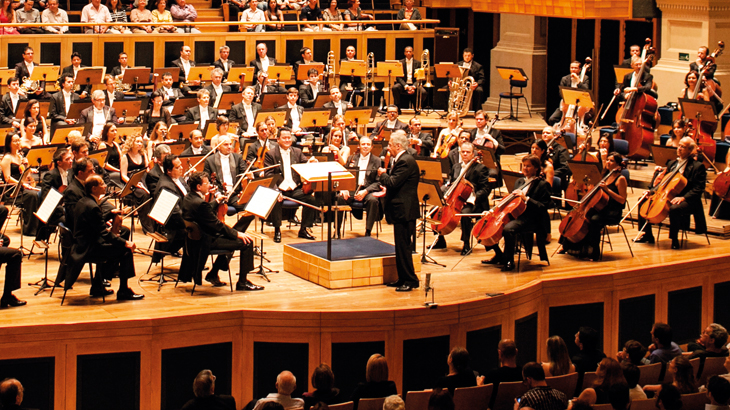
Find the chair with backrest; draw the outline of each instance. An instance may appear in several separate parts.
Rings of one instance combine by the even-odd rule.
[[[202,253],[200,247],[205,241],[203,241],[203,235],[197,223],[185,220],[185,223],[187,235],[185,240],[184,253],[184,259],[189,258],[191,264],[197,264],[197,268],[193,267],[188,269],[192,269],[193,283],[193,288],[191,292],[191,296],[194,294],[197,282],[201,280],[202,273],[202,269],[205,264],[205,260],[200,260],[200,255],[193,255],[195,251]],[[233,293],[232,275],[231,277],[230,260],[235,252],[228,250],[219,250],[209,249],[208,251],[211,257],[221,255],[227,255],[229,260],[228,267],[229,282],[231,290]],[[175,286],[177,286],[182,275],[179,274]]]
[[[497,390],[495,394],[495,398],[491,410],[512,410],[514,406],[514,402],[515,398],[520,397],[529,389],[520,381],[516,382],[506,382],[501,383],[497,386]]]
[[[714,375],[718,375],[727,374],[727,370],[724,366],[726,359],[725,357],[706,357],[701,368],[701,374],[697,379],[698,381],[697,386],[706,385],[709,378]]]
[[[706,392],[697,392],[699,393],[685,394],[681,396],[682,406],[682,410],[705,410],[705,404],[709,404],[711,402],[707,396]]]
[[[608,404],[595,404],[591,406],[593,410],[612,410],[612,406],[609,402]]]
[[[370,398],[366,399],[364,398],[359,400],[358,405],[358,410],[382,410],[385,398]]]
[[[354,404],[352,401],[348,401],[348,402],[337,404],[330,405],[327,407],[331,410],[353,410],[354,406]]]
[[[493,390],[493,384],[487,384],[489,385],[461,388],[456,388],[454,391],[454,410],[487,410]]]
[[[693,374],[695,378],[695,380],[698,380],[700,375],[700,365],[701,365],[699,356],[698,358],[691,359],[690,362],[693,368]]]
[[[508,99],[510,103],[510,116],[507,118],[514,118],[515,120],[518,118],[519,110],[519,100],[524,99],[530,116],[531,118],[531,112],[528,100],[523,92],[523,88],[527,87],[528,80],[521,81],[519,80],[509,80],[510,84],[510,92],[503,92],[499,94],[499,98],[497,115],[499,115],[501,104],[502,99]],[[513,108],[513,100],[517,100],[516,111]],[[518,93],[514,92],[514,88],[519,88],[520,90]]]
[[[431,390],[427,390],[423,391],[409,391],[406,396],[405,405],[405,410],[428,410],[428,405],[429,399],[433,391]],[[332,407],[330,405],[330,410]]]
[[[632,400],[631,405],[631,410],[657,410],[656,405],[656,400],[653,398],[649,399]]]
[[[596,373],[597,372],[585,372],[583,376],[583,378],[581,386],[581,392],[587,388],[592,387],[593,387],[594,384],[598,377]]]
[[[564,393],[568,398],[572,398],[575,392],[579,377],[579,373],[575,372],[566,375],[551,377],[547,377],[546,380],[547,385],[554,389],[558,390]]]
[[[662,368],[662,363],[656,363],[654,364],[639,366],[638,367],[640,371],[640,377],[638,383],[639,386],[643,386],[650,385],[658,383]]]

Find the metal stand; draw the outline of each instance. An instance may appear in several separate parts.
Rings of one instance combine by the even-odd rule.
[[[178,282],[171,275],[164,272],[164,258],[171,255],[171,253],[155,250],[151,250],[151,254],[147,255],[146,253],[140,252],[140,253],[144,254],[153,258],[155,253],[158,253],[162,255],[160,262],[161,268],[161,272],[147,279],[140,278],[139,282],[158,282],[158,293],[163,285],[164,283],[171,282]],[[153,243],[167,242],[167,238],[157,233],[147,235],[153,238]],[[150,260],[150,264],[144,276],[148,275],[153,264],[152,260]],[[148,250],[149,252],[153,244],[151,244]]]
[[[39,288],[37,292],[33,295],[37,295],[44,291],[44,290],[55,286],[55,282],[47,279],[48,271],[48,250],[50,246],[47,242],[43,241],[40,242],[34,241],[34,246],[38,246],[39,248],[44,249],[45,259],[44,278],[34,283],[29,283],[28,286],[38,286]],[[48,283],[52,283],[52,285]]]
[[[433,258],[429,256],[431,250],[438,240],[438,235],[437,237],[428,249],[428,253],[426,250],[426,225],[428,222],[426,207],[428,205],[423,201],[421,205],[422,210],[422,214],[420,234],[422,235],[422,253],[421,264],[434,264],[439,266],[446,267],[446,265],[440,264]]]
[[[438,305],[435,301],[435,289],[431,282],[431,274],[427,272],[426,277],[426,282],[424,287],[425,293],[425,301],[424,306],[433,309],[438,307]],[[429,291],[431,291],[431,301],[428,300]]]
[[[269,268],[264,265],[264,259],[269,260],[264,257],[264,235],[257,233],[249,233],[248,235],[255,239],[260,240],[259,252],[260,258],[259,257],[260,262],[257,270],[251,273],[260,276],[268,282],[271,282],[266,273],[279,273],[279,271]],[[263,224],[263,221],[260,222]]]

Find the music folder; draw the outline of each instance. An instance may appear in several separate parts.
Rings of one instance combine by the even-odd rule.
[[[149,217],[164,226],[168,221],[175,206],[179,200],[179,197],[175,194],[166,189],[162,189],[153,206],[148,215]]]
[[[54,188],[51,188],[48,192],[46,196],[36,212],[34,212],[34,215],[45,224],[46,224],[53,213],[59,204],[63,197],[61,193]]]

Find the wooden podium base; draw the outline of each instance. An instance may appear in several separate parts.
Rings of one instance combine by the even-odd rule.
[[[331,261],[314,253],[298,249],[296,244],[284,246],[283,259],[284,270],[301,278],[329,289],[340,289],[384,284],[397,281],[397,274],[394,255],[367,256]],[[414,269],[417,273],[421,271],[421,254],[413,254]],[[354,238],[340,241],[355,241],[367,238]],[[323,246],[327,247],[326,242],[322,242]],[[356,242],[351,246],[358,246]]]

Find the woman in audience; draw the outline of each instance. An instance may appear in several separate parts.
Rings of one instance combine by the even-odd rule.
[[[396,20],[423,20],[419,10],[413,7],[414,5],[414,0],[404,0],[404,7],[400,9],[397,15]],[[399,26],[401,30],[417,30],[418,26],[412,23],[403,23]]]
[[[122,148],[122,156],[120,162],[120,168],[122,181],[126,183],[131,175],[135,173],[146,169],[148,162],[146,153],[143,146],[144,142],[142,135],[128,137],[127,140]]]
[[[541,139],[534,141],[531,147],[531,154],[535,155],[539,157],[542,165],[542,172],[545,176],[545,181],[549,183],[552,187],[554,176],[554,169],[552,163],[549,159],[547,151],[547,144]]]
[[[566,344],[560,336],[553,336],[547,339],[547,352],[548,362],[542,364],[543,369],[546,377],[560,376],[576,372],[575,371],[575,367],[571,362]]]
[[[31,117],[26,117],[23,121],[23,128],[21,128],[21,137],[20,144],[23,155],[27,156],[28,152],[32,147],[37,146],[43,145],[43,140],[35,134],[38,127],[42,127],[37,120]]]
[[[323,149],[323,152],[328,153],[333,153],[335,161],[339,163],[344,166],[350,154],[350,149],[347,144],[343,143],[343,133],[341,129],[337,128],[332,128],[328,137],[329,145]]]
[[[0,0],[0,24],[9,24],[16,23],[16,17],[15,12],[12,6],[13,0]],[[20,34],[16,27],[4,27],[0,29],[0,35],[15,35]]]
[[[184,29],[169,25],[164,25],[164,23],[172,23],[173,21],[170,11],[166,10],[167,0],[158,0],[156,9],[152,11],[152,21],[156,26],[156,31],[159,33],[184,33]]]
[[[21,130],[25,127],[24,123],[26,118],[32,118],[36,120],[37,124],[36,128],[35,135],[42,139],[43,143],[50,143],[50,134],[49,134],[45,119],[40,113],[40,102],[32,98],[26,105],[24,112],[23,118],[24,118],[21,122]]]
[[[578,398],[579,401],[585,401],[591,405],[598,404],[605,404],[609,403],[609,391],[612,386],[618,384],[626,384],[622,369],[618,361],[611,358],[604,358],[600,363],[596,372],[597,378],[592,388],[588,388],[583,391]]]
[[[160,121],[155,124],[155,126],[149,134],[149,139],[146,146],[147,158],[152,158],[155,147],[159,144],[165,143],[167,141],[168,127],[164,122]]]
[[[374,15],[362,13],[362,9],[360,7],[360,0],[348,0],[348,8],[343,11],[343,16],[345,21],[350,21],[354,22],[364,20],[374,20]],[[364,25],[361,23],[350,23],[346,25],[347,30],[362,30]]]
[[[361,398],[378,398],[387,397],[391,395],[397,395],[397,388],[393,381],[388,380],[388,365],[385,357],[376,353],[369,358],[366,368],[366,382],[357,385],[352,395],[351,399],[354,403],[354,410],[357,410],[358,402]]]
[[[660,386],[660,391],[657,396],[655,406],[659,410],[682,410],[682,405],[681,394],[677,388],[673,385],[669,383],[665,383]]]
[[[147,0],[137,0],[137,7],[131,11],[130,18],[131,22],[138,23],[145,23],[152,22],[153,20],[151,11],[147,9]],[[136,26],[132,28],[132,33],[152,33],[157,31],[151,26]]]
[[[265,13],[266,21],[271,21],[273,24],[267,24],[265,28],[266,31],[282,31],[285,25],[281,24],[277,24],[285,20],[284,19],[283,14],[276,0],[269,0],[267,10],[263,13]]]
[[[328,21],[343,21],[343,15],[341,11],[337,8],[338,4],[337,0],[330,0],[329,7],[322,10],[323,20]],[[344,24],[331,24],[333,23],[325,25],[329,28],[334,31],[344,31]]]
[[[667,367],[667,372],[672,375],[673,379],[672,384],[681,394],[689,394],[698,392],[694,376],[694,370],[687,356],[679,355],[670,361]],[[666,384],[661,385],[648,385],[644,386],[644,391],[656,392],[661,391]]]
[[[144,112],[142,122],[148,124],[148,128],[154,128],[158,122],[164,122],[168,129],[171,125],[172,121],[169,110],[163,108],[164,96],[164,92],[159,89],[152,93],[150,101],[152,107]]]
[[[106,5],[109,10],[111,17],[111,21],[117,23],[127,23],[128,21],[126,12],[120,0],[107,0]],[[131,34],[132,32],[129,28],[125,26],[118,26],[111,26],[109,31],[115,34]]]
[[[446,388],[453,395],[455,388],[470,387],[476,386],[476,377],[469,366],[469,353],[464,347],[454,347],[450,353],[447,360],[449,368],[449,372],[447,376],[441,378],[436,384],[435,388]]]
[[[334,387],[334,375],[329,365],[322,363],[313,371],[311,378],[312,385],[316,390],[312,392],[307,392],[303,393],[304,405],[304,410],[308,410],[317,403],[322,402],[328,405],[340,403],[344,401],[340,398],[340,390]]]

